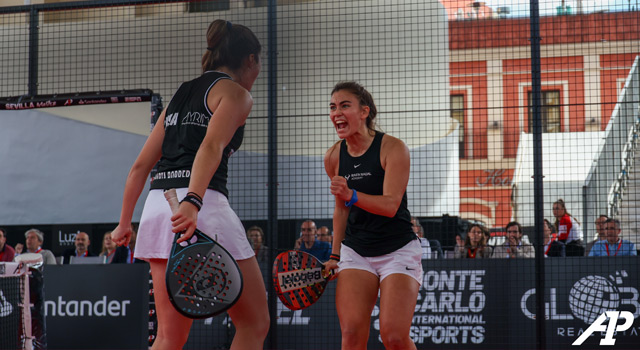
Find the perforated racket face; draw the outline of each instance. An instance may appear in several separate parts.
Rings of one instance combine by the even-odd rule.
[[[274,261],[273,272],[274,285],[279,298],[286,307],[292,310],[298,310],[306,308],[310,306],[318,300],[325,290],[328,280],[322,276],[322,272],[323,266],[317,258],[310,254],[304,252],[291,250],[279,254]]]
[[[224,248],[201,232],[197,230],[187,244],[175,244],[175,240],[167,267],[166,282],[170,300],[178,311],[190,318],[208,318],[226,311],[235,303],[241,294],[243,285],[242,276],[236,262]]]

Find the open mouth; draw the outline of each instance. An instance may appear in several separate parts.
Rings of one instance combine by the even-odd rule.
[[[337,130],[341,130],[347,127],[347,123],[343,121],[339,121],[335,122],[335,127]]]

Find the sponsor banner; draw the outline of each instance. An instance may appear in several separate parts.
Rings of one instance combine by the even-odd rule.
[[[89,250],[97,255],[102,245],[102,238],[103,232],[93,232],[94,230],[93,226],[89,224],[78,224],[74,225],[52,225],[51,236],[52,243],[51,250],[57,257],[63,255],[64,251],[70,248],[75,248],[75,239],[77,234],[81,232],[88,233],[90,242]]]
[[[627,319],[630,312],[634,319],[626,330],[615,332],[615,349],[637,349],[640,342],[640,305],[639,301],[640,273],[638,257],[612,257],[584,258],[565,258],[554,264],[546,264],[545,303],[547,322],[547,349],[567,349],[607,311],[617,311]],[[535,321],[535,288],[533,284],[528,287],[519,287],[520,302],[519,323],[533,328]],[[604,322],[603,331],[592,332],[577,348],[587,348],[592,349],[601,347],[600,341],[606,337],[605,325],[613,325],[612,330],[616,328],[615,319]],[[621,317],[617,324],[621,326],[624,322]]]
[[[83,265],[45,266],[43,274],[45,282],[45,309],[49,349],[142,349],[147,347],[149,302],[149,266],[145,264],[110,264],[106,265]]]
[[[496,314],[496,305],[490,303],[487,294],[493,292],[492,286],[498,282],[495,275],[487,273],[487,266],[476,266],[467,263],[456,266],[439,267],[427,264],[414,313],[410,335],[417,345],[427,345],[431,348],[434,344],[441,345],[453,344],[457,346],[470,344],[475,345],[493,344],[497,341],[496,337],[501,334],[489,334],[486,330],[501,325],[501,320],[491,316]],[[374,319],[373,328],[377,343],[381,343],[379,336],[380,328],[376,313],[378,306],[374,310]]]
[[[535,326],[535,259],[509,259],[459,260],[423,260],[424,273],[412,322],[410,334],[418,349],[536,349]],[[545,259],[545,299],[547,335],[546,349],[568,349],[585,332],[590,334],[577,348],[599,349],[601,340],[606,342],[615,341],[615,349],[637,349],[640,342],[639,297],[640,274],[637,257],[594,258],[572,257]],[[289,310],[278,301],[274,317],[277,324],[277,346],[284,349],[339,349],[341,336],[335,305],[335,281],[331,281],[319,301],[307,309],[296,311]],[[211,319],[195,321],[188,345],[205,344],[222,347],[229,345],[232,338],[227,317],[219,316]],[[385,349],[380,339],[379,302],[373,309],[368,349]],[[615,320],[607,315],[618,315],[619,320]],[[596,331],[587,330],[593,323]],[[608,330],[613,334],[607,338]]]
[[[142,102],[151,101],[153,92],[147,89],[139,89],[137,90],[101,91],[66,94],[26,96],[18,96],[0,99],[0,110],[19,110],[65,106],[114,103]]]
[[[505,276],[515,272],[502,262],[487,260],[443,260],[423,260],[423,277],[414,311],[410,334],[418,349],[444,348],[459,349],[469,348],[478,349],[496,349],[498,345],[502,348],[509,340],[509,333],[502,331],[509,327],[509,319],[504,315],[508,312],[505,302],[510,296],[510,288],[504,288]],[[384,349],[380,335],[379,300],[372,313],[372,322],[368,349]],[[522,276],[533,276],[532,273]],[[519,272],[514,276],[521,276]]]

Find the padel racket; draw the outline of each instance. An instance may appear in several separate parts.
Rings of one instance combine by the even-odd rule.
[[[308,253],[296,250],[291,250],[280,253],[276,258],[273,267],[273,281],[277,295],[283,304],[288,308],[292,310],[299,310],[307,308],[316,302],[324,292],[328,281],[334,277],[333,270],[328,277],[323,277],[323,273],[324,265],[315,257]]]
[[[190,318],[208,318],[219,314],[230,308],[239,299],[243,286],[242,276],[237,263],[226,249],[196,228],[193,235],[187,242],[175,243],[182,234],[176,234],[173,243],[166,270],[166,284],[170,301],[179,312]],[[174,215],[177,211],[179,206],[175,189],[168,189],[164,193]]]

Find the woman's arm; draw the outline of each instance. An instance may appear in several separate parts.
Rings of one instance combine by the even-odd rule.
[[[341,242],[344,240],[349,210],[344,204],[344,201],[336,196],[335,200],[333,218],[333,229],[332,254],[339,255],[341,248]],[[335,177],[339,177],[338,173],[339,167],[339,141],[326,152],[324,160],[325,170],[331,180]],[[325,265],[327,269],[333,269],[337,268],[337,261],[333,260],[329,260]]]
[[[220,80],[209,93],[207,100],[210,110],[214,111],[209,123],[206,134],[196,154],[189,184],[189,192],[194,192],[202,198],[210,182],[221,161],[223,150],[230,141],[239,127],[244,125],[253,105],[253,101],[248,91],[236,83],[230,80]],[[190,203],[182,203],[177,213],[171,218],[173,223],[173,232],[186,232],[177,242],[185,241],[191,237],[196,227],[198,209]]]
[[[115,243],[119,245],[128,245],[131,233],[131,222],[135,206],[146,183],[148,177],[153,167],[161,157],[162,151],[162,144],[164,137],[164,121],[166,112],[166,108],[161,114],[151,133],[131,168],[126,180],[123,196],[122,205],[119,223],[112,233],[112,238]]]

